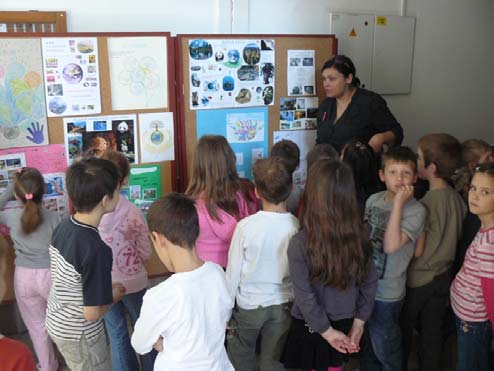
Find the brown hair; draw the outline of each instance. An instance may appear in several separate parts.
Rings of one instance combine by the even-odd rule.
[[[314,163],[320,159],[329,159],[338,160],[339,158],[338,152],[336,150],[332,145],[325,143],[320,143],[322,144],[317,144],[308,152],[306,160],[307,160],[307,168],[309,169]]]
[[[260,196],[269,202],[275,204],[285,201],[289,197],[292,187],[292,176],[289,171],[286,163],[284,159],[280,157],[270,157],[268,158],[257,160],[252,169],[256,188]]]
[[[291,175],[295,171],[300,162],[300,150],[297,144],[290,140],[285,139],[278,142],[274,144],[271,150],[270,156],[272,157],[276,156],[282,158],[286,162],[288,170]]]
[[[391,147],[382,155],[381,166],[381,170],[384,171],[388,161],[392,161],[400,163],[411,163],[411,167],[414,173],[417,173],[417,154],[410,149],[409,147],[405,146],[397,146],[395,147]]]
[[[173,192],[153,202],[147,214],[147,219],[149,230],[163,235],[172,243],[182,247],[192,249],[194,246],[199,234],[199,226],[198,215],[194,203],[192,199],[183,194]]]
[[[469,170],[473,170],[473,168],[477,165],[479,160],[483,153],[488,151],[492,151],[492,147],[486,142],[482,140],[478,139],[470,139],[462,142],[462,158],[464,165],[469,167]]]
[[[355,187],[351,168],[346,164],[334,160],[320,159],[310,168],[304,193],[301,220],[302,227],[307,233],[306,255],[310,266],[310,280],[327,286],[331,286],[344,290],[350,286],[354,281],[359,285],[363,283],[367,276],[370,258],[370,250],[355,193],[347,191]]]
[[[460,142],[454,137],[445,133],[435,133],[426,135],[420,138],[418,142],[418,148],[422,150],[425,168],[431,163],[436,164],[436,172],[435,176],[447,180],[452,176],[454,172],[461,164],[461,156],[462,150]]]
[[[42,217],[41,210],[43,194],[45,193],[45,184],[44,179],[38,169],[26,167],[14,174],[13,178],[14,182],[14,193],[24,205],[24,209],[21,218],[21,226],[22,230],[25,234],[29,234],[37,229],[37,228],[42,222]]]
[[[120,177],[119,182],[121,186],[126,177],[130,176],[130,165],[128,160],[126,156],[119,152],[110,149],[104,152],[101,156],[102,159],[108,160],[115,164],[119,172]]]
[[[197,145],[194,155],[192,169],[192,175],[187,189],[185,193],[195,199],[203,195],[207,210],[213,219],[220,220],[217,211],[217,207],[239,219],[239,209],[237,203],[237,192],[241,190],[239,178],[236,169],[236,159],[235,154],[226,140],[223,136],[215,135],[206,135],[201,137]]]

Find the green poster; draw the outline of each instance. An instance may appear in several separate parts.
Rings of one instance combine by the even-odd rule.
[[[146,213],[152,203],[162,196],[161,169],[161,165],[142,165],[138,166],[132,166],[128,186],[125,192],[130,200],[145,213]]]

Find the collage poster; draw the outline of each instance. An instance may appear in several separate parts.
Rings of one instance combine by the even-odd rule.
[[[316,95],[315,72],[315,68],[314,64],[315,60],[315,50],[288,50],[287,78],[288,88],[287,86],[288,95],[293,96],[311,96]]]
[[[41,47],[39,39],[12,39],[0,39],[0,148],[8,148],[43,145],[48,143],[48,130],[45,105],[45,96],[43,80]]]
[[[123,195],[136,205],[143,213],[146,213],[153,202],[162,196],[161,165],[142,165],[138,166],[132,166],[128,183],[128,187],[123,190]]]
[[[236,156],[236,165],[239,177],[252,179],[251,167],[255,160],[268,156],[268,110],[266,106],[261,108],[252,108],[228,110],[197,111],[197,139],[207,134],[220,135],[224,136],[227,140],[232,148]]]
[[[273,134],[273,143],[276,143],[282,140],[290,140],[297,144],[300,150],[300,165],[296,170],[293,175],[294,183],[301,187],[305,187],[306,180],[307,176],[307,155],[310,150],[315,146],[317,130],[294,130],[292,131],[275,131]]]
[[[174,160],[174,151],[175,153],[174,142],[173,112],[161,112],[159,113],[155,113],[139,114],[139,132],[141,155],[141,163],[145,163],[165,161],[169,161]]]
[[[197,39],[189,41],[190,95],[190,110],[255,106],[272,105],[274,97],[275,75],[275,45],[274,40],[222,39],[214,39],[208,40]]]
[[[280,130],[291,130],[312,129],[316,129],[317,127],[318,97],[312,97],[308,98],[302,97],[298,98],[292,97],[280,98]]]
[[[41,38],[42,45],[44,76],[46,91],[46,102],[49,117],[96,114],[101,112],[101,104],[98,59],[97,38],[88,37],[84,38],[74,38]]]
[[[167,39],[162,36],[159,37],[108,37],[108,47],[112,105],[112,110],[152,109],[157,108],[164,108],[168,106],[167,90]]]
[[[123,153],[128,159],[130,164],[138,163],[136,115],[117,115],[113,116],[101,116],[64,118],[64,140],[66,151],[67,163],[70,165],[74,159],[88,153],[98,156],[106,150],[111,149]]]

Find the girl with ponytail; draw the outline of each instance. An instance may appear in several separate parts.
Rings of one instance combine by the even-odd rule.
[[[13,181],[0,196],[0,223],[9,226],[16,257],[15,261],[14,288],[16,299],[22,318],[28,330],[39,362],[38,370],[55,371],[59,368],[52,343],[45,329],[45,315],[48,296],[51,285],[49,249],[52,233],[61,220],[60,215],[42,207],[42,200],[45,188],[44,180],[41,174],[37,169],[24,167],[14,174]],[[7,202],[13,195],[23,208],[16,209],[2,210]]]

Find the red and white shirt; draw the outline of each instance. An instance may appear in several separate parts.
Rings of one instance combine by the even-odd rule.
[[[451,301],[452,307],[456,315],[462,320],[472,322],[479,322],[488,321],[489,318],[481,285],[481,279],[494,279],[494,227],[487,229],[480,229],[467,251],[463,265],[461,269],[456,276],[451,286]]]

